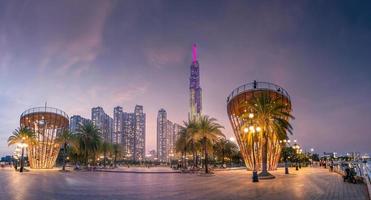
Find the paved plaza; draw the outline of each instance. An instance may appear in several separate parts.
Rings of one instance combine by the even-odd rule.
[[[0,183],[1,181],[0,199],[38,200],[49,199],[77,199],[81,200],[86,199],[128,199],[132,200],[141,199],[155,200],[164,199],[188,200],[205,199],[222,200],[235,199],[315,199],[317,200],[326,199],[363,200],[368,199],[367,192],[365,185],[344,183],[341,176],[335,173],[330,173],[327,169],[313,168],[304,168],[299,171],[290,168],[291,175],[284,175],[282,169],[272,173],[277,177],[273,180],[267,180],[256,183],[251,183],[251,173],[243,170],[218,171],[214,176],[208,177],[202,177],[194,174],[160,173],[146,174],[136,173],[98,172],[76,172],[62,173],[55,170],[33,171],[21,174],[8,169],[0,170]]]

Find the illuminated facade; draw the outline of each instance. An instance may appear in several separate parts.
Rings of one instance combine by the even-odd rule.
[[[30,167],[36,169],[48,169],[53,168],[60,149],[60,144],[56,143],[55,140],[63,131],[69,129],[69,118],[67,114],[59,109],[47,107],[35,107],[37,108],[32,108],[22,113],[20,119],[20,126],[28,128],[35,132],[36,136],[36,143],[29,145],[28,150],[28,155]]]
[[[81,125],[84,124],[91,122],[91,120],[89,119],[84,118],[79,115],[73,115],[70,119],[70,132],[76,133]]]
[[[124,150],[124,157],[129,160],[138,161],[144,160],[145,156],[145,132],[146,116],[143,110],[143,106],[139,105],[136,105],[133,113],[124,112],[122,108],[118,106],[114,108],[114,134],[113,134],[116,139],[116,143],[122,145]]]
[[[107,114],[104,111],[102,107],[96,107],[92,108],[91,118],[93,123],[101,132],[103,139],[107,142],[112,143],[113,141],[113,118],[112,118]]]
[[[175,144],[177,137],[178,134],[181,128],[181,126],[167,119],[167,113],[164,109],[160,109],[158,112],[157,119],[157,157],[160,162],[166,162],[174,156],[175,152]]]
[[[134,110],[135,122],[135,133],[133,159],[135,161],[141,161],[145,159],[145,137],[146,131],[145,133],[146,116],[144,112],[143,111],[143,106],[141,105],[136,105]]]
[[[194,43],[193,48],[193,61],[191,66],[190,77],[190,108],[189,119],[194,119],[201,115],[202,107],[202,90],[200,86],[200,71],[199,64],[197,58],[196,46]]]
[[[121,144],[121,142],[123,134],[124,127],[123,120],[123,108],[119,106],[118,106],[114,108],[113,119],[114,123],[113,126],[113,142],[116,144]]]
[[[258,171],[261,167],[262,161],[262,148],[264,139],[262,134],[256,134],[254,138],[252,133],[245,133],[243,129],[246,127],[248,122],[241,117],[248,112],[247,102],[257,95],[263,93],[265,93],[272,97],[277,99],[288,105],[291,113],[291,104],[290,97],[286,90],[279,86],[271,83],[254,81],[254,82],[243,85],[233,90],[231,94],[227,98],[227,110],[230,121],[246,165],[249,169],[253,169],[253,160],[255,156]],[[272,136],[268,137],[268,170],[276,170],[281,151],[281,146],[277,137],[276,134],[272,134]]]

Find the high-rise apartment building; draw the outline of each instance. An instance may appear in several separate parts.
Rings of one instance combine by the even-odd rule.
[[[145,159],[145,129],[146,117],[144,112],[143,111],[143,106],[139,105],[136,105],[135,108],[134,112],[135,118],[135,132],[134,155],[134,159],[135,161],[139,160],[140,161]]]
[[[194,44],[193,47],[193,61],[191,65],[190,80],[190,108],[189,119],[192,120],[196,118],[201,115],[202,107],[202,90],[200,86],[200,71],[199,64],[197,59],[196,44]]]
[[[174,123],[173,126],[173,137],[172,135],[173,140],[171,141],[173,141],[172,146],[172,153],[175,154],[176,150],[175,151],[175,146],[176,142],[179,138],[180,134],[179,134],[181,130],[182,126],[176,123]]]
[[[123,142],[121,142],[123,134],[124,127],[123,118],[123,108],[119,106],[118,106],[114,108],[113,119],[113,143],[117,144],[121,144]]]
[[[76,133],[81,125],[92,121],[89,119],[84,118],[79,115],[72,115],[74,116],[70,117],[70,132],[75,133]]]
[[[166,162],[174,155],[175,151],[175,144],[177,137],[175,136],[179,133],[180,129],[180,125],[174,123],[167,119],[167,114],[165,110],[161,108],[158,112],[157,119],[157,157],[160,162]]]
[[[103,139],[107,142],[112,143],[113,141],[112,132],[113,134],[113,120],[109,115],[105,113],[102,107],[94,107],[96,108],[92,108],[92,116],[91,118],[93,123],[101,132]]]
[[[124,154],[125,158],[131,160],[135,161],[139,161],[144,160],[145,156],[145,132],[146,116],[143,110],[143,106],[139,105],[136,105],[133,113],[124,112],[122,108],[118,106],[114,108],[114,135],[117,139],[117,143],[122,145],[124,149]]]
[[[167,151],[167,144],[168,146],[167,137],[168,136],[167,129],[167,123],[168,125],[167,115],[166,111],[164,109],[160,109],[158,112],[157,119],[157,157],[160,162],[166,161],[168,152]]]

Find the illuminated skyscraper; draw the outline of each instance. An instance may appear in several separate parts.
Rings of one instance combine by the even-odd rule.
[[[190,75],[190,108],[189,119],[194,119],[201,115],[202,107],[202,90],[200,86],[200,73],[199,64],[197,58],[197,53],[196,44],[194,44],[193,47],[193,61],[191,66]]]
[[[92,121],[89,119],[84,118],[79,115],[73,115],[70,119],[70,132],[76,133],[81,125],[87,123]]]
[[[168,120],[166,111],[164,109],[160,109],[158,112],[157,121],[157,157],[160,162],[168,162],[174,154],[175,152],[175,142],[177,138],[177,136],[180,130],[181,126]]]
[[[158,112],[157,121],[157,157],[161,163],[167,160],[167,154],[168,154],[167,150],[168,140],[167,142],[168,136],[167,138],[168,134],[167,124],[168,126],[167,114],[165,110],[164,109],[160,109]]]
[[[102,107],[94,107],[96,108],[92,108],[92,121],[95,126],[101,131],[102,136],[106,142],[112,143],[113,141],[112,135],[113,129],[113,120],[109,115],[105,113]]]
[[[118,106],[114,108],[113,119],[114,117],[113,134],[113,143],[117,144],[121,144],[121,141],[122,137],[124,128],[123,123],[123,111],[122,107]]]
[[[117,144],[122,144],[124,152],[123,153],[126,159],[136,161],[140,161],[144,160],[145,156],[145,130],[146,116],[143,110],[143,106],[139,105],[136,105],[133,113],[123,112],[123,108],[118,106],[114,108],[114,136],[116,136],[116,140]]]
[[[135,108],[134,112],[135,118],[135,134],[134,153],[134,160],[137,161],[141,161],[145,159],[145,132],[146,116],[144,112],[143,111],[143,106],[141,105],[136,105]]]

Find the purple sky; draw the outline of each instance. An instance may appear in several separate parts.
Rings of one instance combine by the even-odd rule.
[[[0,154],[10,153],[14,149],[7,147],[6,140],[13,130],[19,126],[19,115],[27,108],[44,105],[46,100],[49,106],[60,108],[70,115],[77,114],[90,118],[90,107],[101,105],[112,117],[113,107],[119,105],[126,111],[133,111],[135,104],[142,104],[147,115],[147,151],[155,148],[157,110],[166,108],[170,120],[180,123],[187,118],[189,101],[188,86],[189,69],[192,61],[192,43],[197,42],[201,72],[201,86],[203,90],[203,113],[216,117],[225,128],[225,134],[230,138],[233,134],[226,113],[226,97],[237,86],[255,80],[273,82],[285,88],[291,96],[296,119],[293,123],[295,137],[307,150],[312,147],[318,152],[331,151],[343,152],[348,151],[371,152],[371,24],[370,3],[343,1],[228,1],[207,0],[197,1],[81,1],[28,1],[2,0],[0,7]]]

